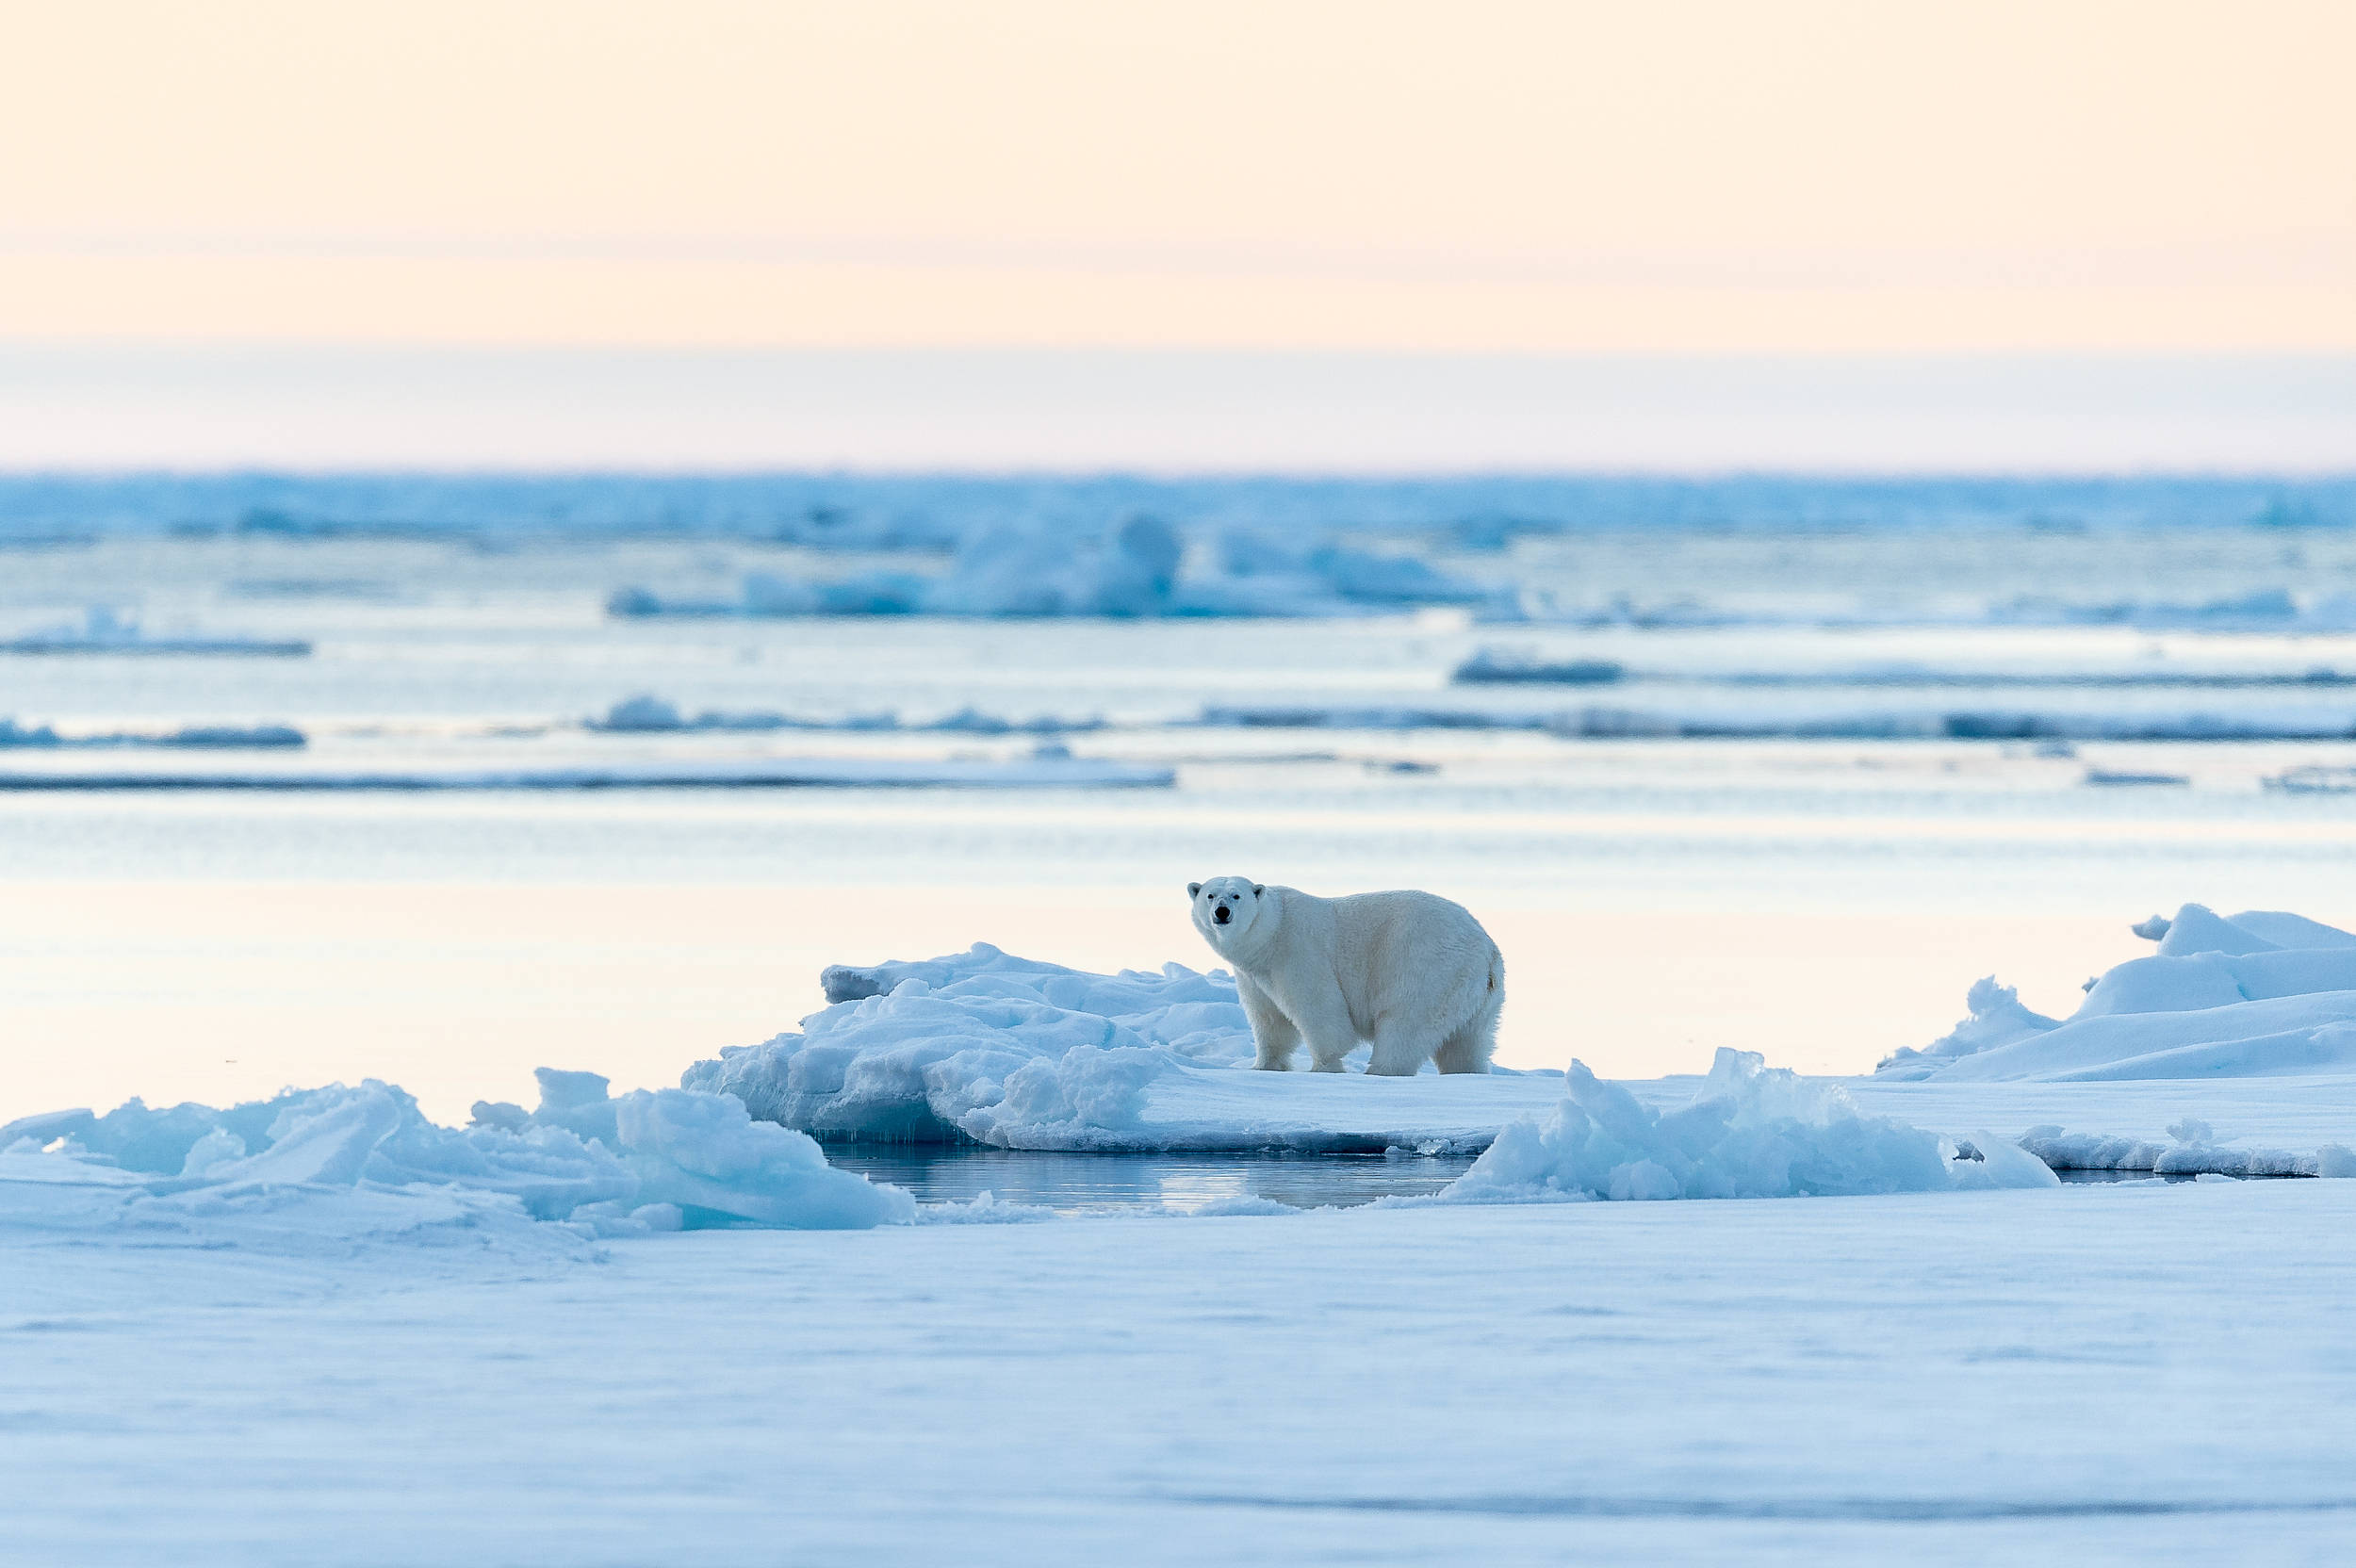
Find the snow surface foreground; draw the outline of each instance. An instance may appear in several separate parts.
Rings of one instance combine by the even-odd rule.
[[[602,1076],[541,1069],[538,1110],[478,1102],[474,1126],[453,1130],[427,1121],[408,1094],[377,1081],[297,1092],[221,1110],[191,1103],[152,1110],[136,1099],[100,1118],[84,1109],[26,1118],[0,1127],[0,1234],[58,1233],[160,1245],[193,1242],[297,1251],[366,1243],[532,1248],[714,1225],[852,1229],[913,1219],[914,1202],[904,1191],[832,1168],[807,1135],[751,1119],[736,1100],[673,1089],[609,1097]]]
[[[2340,1562],[2356,1521],[2356,1371],[2346,1303],[2356,1297],[2356,1182],[2134,1185],[1775,1203],[1595,1203],[832,1233],[712,1233],[608,1244],[603,1266],[537,1267],[475,1252],[423,1255],[401,1268],[186,1248],[135,1253],[0,1233],[0,1335],[8,1368],[0,1439],[0,1561],[356,1568],[436,1563],[1136,1564]]]
[[[1973,985],[1967,999],[1971,1013],[1950,1035],[1923,1049],[1904,1048],[1880,1064],[1884,1078],[1948,1082],[2019,1080],[2070,1082],[2356,1074],[2356,935],[2285,912],[2248,912],[2226,918],[2189,903],[2171,920],[2155,917],[2134,927],[2135,934],[2157,942],[2156,954],[2119,964],[2089,984],[2085,1002],[2066,1021],[2045,1017],[2020,1004],[2016,992],[1989,976]]]

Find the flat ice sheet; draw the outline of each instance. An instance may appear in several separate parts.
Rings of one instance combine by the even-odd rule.
[[[832,758],[706,761],[626,762],[557,767],[335,770],[331,768],[79,769],[0,767],[0,791],[176,791],[222,790],[283,792],[821,788],[1084,788],[1168,787],[1175,780],[1171,768],[1064,757],[1006,761],[947,760],[936,761]]]
[[[17,1238],[0,1244],[0,1334],[10,1372],[0,1415],[0,1557],[28,1562],[168,1560],[182,1564],[646,1563],[1701,1561],[2340,1560],[2356,1522],[2356,1340],[2343,1305],[2356,1290],[2356,1183],[2328,1180],[1738,1202],[1612,1203],[793,1233],[715,1233],[610,1244],[605,1261],[453,1249],[334,1262],[172,1248],[104,1250]]]
[[[2079,1083],[1990,1082],[1891,1083],[1866,1077],[1841,1081],[1859,1106],[1877,1114],[1929,1126],[1986,1126],[2007,1136],[2041,1124],[2059,1124],[2065,1130],[2168,1143],[2169,1128],[2192,1118],[2208,1124],[2216,1143],[2311,1152],[2333,1142],[2356,1148],[2356,1076],[2338,1075],[2231,1080],[2162,1080]],[[1654,1086],[1637,1083],[1629,1086],[1645,1098]]]

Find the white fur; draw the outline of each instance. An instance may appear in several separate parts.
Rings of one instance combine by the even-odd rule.
[[[1503,994],[1503,960],[1495,943],[1469,910],[1421,890],[1384,891],[1330,899],[1232,875],[1189,886],[1193,923],[1215,952],[1232,967],[1254,1035],[1256,1069],[1288,1070],[1296,1047],[1307,1044],[1315,1071],[1343,1071],[1343,1057],[1363,1039],[1372,1045],[1369,1074],[1414,1075],[1428,1058],[1444,1073],[1488,1071]]]

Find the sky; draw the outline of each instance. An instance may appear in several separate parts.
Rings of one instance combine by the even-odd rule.
[[[1978,2],[1669,0],[1649,4],[1104,3],[611,4],[601,0],[337,1],[13,6],[0,62],[0,353],[97,350],[341,349],[759,354],[915,351],[1504,357],[2219,356],[2244,365],[2356,355],[2356,8],[2342,0]]]

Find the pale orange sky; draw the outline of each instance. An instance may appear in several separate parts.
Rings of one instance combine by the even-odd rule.
[[[714,346],[1005,345],[1576,351],[2356,351],[2356,6],[2343,0],[1976,3],[1326,4],[612,4],[582,0],[136,4],[12,5],[0,60],[0,338]]]

